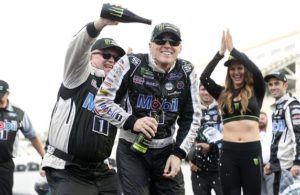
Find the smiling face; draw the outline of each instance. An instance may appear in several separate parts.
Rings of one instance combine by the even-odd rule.
[[[90,60],[92,66],[98,69],[104,70],[106,76],[113,67],[119,57],[117,51],[111,48],[107,48],[102,50],[96,49],[92,51]]]
[[[208,92],[203,85],[200,85],[199,89],[199,93],[201,100],[201,101],[203,104],[208,106],[209,105],[213,102],[213,98],[212,97]]]
[[[243,86],[245,81],[245,66],[238,62],[237,63],[231,64],[228,68],[228,72],[229,76],[232,81],[233,85],[234,88],[238,88]]]
[[[287,82],[284,82],[276,78],[270,78],[268,81],[268,89],[270,93],[273,98],[278,99],[282,97],[282,96],[286,94],[288,86]]]
[[[160,38],[153,41],[149,43],[149,46],[150,52],[156,64],[160,67],[165,70],[169,70],[170,67],[175,63],[179,53],[181,52],[181,48],[182,48],[180,41],[179,43],[180,44],[176,46],[176,42],[178,43],[170,33],[165,33],[167,34],[163,34]]]

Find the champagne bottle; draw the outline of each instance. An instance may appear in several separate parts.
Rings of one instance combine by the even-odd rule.
[[[143,133],[139,133],[136,137],[133,143],[130,148],[135,152],[141,154],[145,154],[147,151],[150,144],[152,140],[146,137],[145,136]],[[154,113],[154,117],[157,122],[159,122],[160,115],[162,112],[163,111],[159,110],[158,111]]]
[[[100,16],[103,18],[109,19],[115,21],[126,23],[131,23],[135,22],[138,23],[142,23],[150,25],[152,24],[152,21],[150,20],[137,15],[127,9],[109,4],[110,3],[106,3],[104,4],[103,4]]]

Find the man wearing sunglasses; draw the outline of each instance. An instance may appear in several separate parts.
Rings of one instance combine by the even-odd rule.
[[[105,120],[94,114],[94,97],[108,72],[112,69],[117,60],[126,53],[112,38],[106,38],[96,39],[105,26],[110,25],[115,25],[118,23],[101,17],[99,19],[88,24],[75,36],[69,45],[66,55],[64,67],[63,81],[59,90],[56,103],[52,114],[46,146],[47,151],[42,163],[43,168],[46,170],[46,174],[52,194],[70,194],[74,195],[93,194],[121,194],[119,185],[115,170],[108,167],[103,161],[110,156],[116,134],[117,128],[111,125]]]
[[[195,139],[197,130],[200,126],[201,113],[199,111],[200,104],[198,82],[194,67],[191,63],[177,57],[181,51],[181,34],[178,27],[169,23],[162,23],[155,26],[149,44],[150,54],[134,54],[126,55],[120,59],[106,78],[100,88],[95,100],[95,110],[99,115],[107,120],[112,124],[120,128],[120,137],[117,150],[117,162],[118,174],[124,194],[133,194],[137,195],[154,194],[172,194],[180,195],[184,194],[184,186],[183,175],[181,171],[181,161],[186,155]],[[143,133],[145,137],[152,140],[143,142],[148,148],[145,154],[140,154],[131,149],[134,141],[139,133]],[[116,102],[125,97],[125,108],[120,107]],[[176,141],[172,138],[177,131]],[[176,122],[179,128],[177,129]]]

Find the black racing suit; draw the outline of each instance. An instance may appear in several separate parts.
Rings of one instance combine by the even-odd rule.
[[[0,195],[12,195],[13,181],[14,164],[12,159],[14,156],[14,145],[16,137],[18,130],[21,130],[25,137],[31,140],[36,137],[36,135],[30,120],[26,113],[18,107],[14,105],[9,102],[7,108],[0,108]]]
[[[278,193],[279,187],[281,169],[291,170],[289,169],[294,165],[300,165],[300,105],[299,101],[294,98],[289,96],[289,94],[286,94],[276,101],[271,107],[273,111],[272,118],[272,135],[271,152],[271,156],[270,161],[272,170],[275,174],[274,183],[274,194]]]
[[[121,128],[120,135],[120,139],[117,151],[117,164],[120,175],[124,193],[143,194],[149,192],[149,177],[151,188],[150,190],[152,194],[159,194],[163,193],[162,189],[167,188],[169,194],[182,194],[182,173],[178,174],[175,178],[166,179],[162,178],[163,170],[168,156],[172,154],[184,159],[196,136],[196,130],[199,128],[201,112],[197,111],[199,107],[198,82],[192,65],[187,61],[178,59],[169,72],[165,72],[161,69],[151,60],[151,56],[147,54],[134,54],[121,58],[108,75],[102,85],[95,99],[96,103],[95,107],[101,116],[113,124]],[[146,116],[153,116],[158,110],[162,110],[158,122],[158,129],[156,134],[150,145],[146,155],[142,156],[138,156],[129,149],[137,134],[132,131],[135,121],[139,118]],[[113,102],[125,97],[125,110]],[[173,136],[176,130],[176,120],[179,127],[177,131],[176,141],[174,143]],[[181,177],[179,181],[177,177]]]
[[[57,193],[83,194],[102,191],[106,188],[116,193],[117,184],[116,174],[114,170],[110,170],[104,160],[110,156],[116,135],[117,129],[99,116],[94,113],[94,98],[105,76],[104,71],[95,68],[89,63],[91,47],[96,40],[99,33],[95,28],[93,23],[89,23],[86,27],[81,30],[74,38],[70,44],[66,54],[64,70],[64,78],[58,93],[57,100],[52,114],[46,146],[47,150],[41,165],[46,169],[47,177],[52,192],[56,189]],[[76,178],[78,178],[87,186],[83,187],[78,185]],[[59,180],[60,177],[65,177],[71,175],[67,180]],[[106,175],[106,185],[101,176]],[[84,191],[90,189],[92,191]]]
[[[201,127],[198,131],[195,143],[199,142],[203,142],[209,144],[210,148],[207,154],[203,154],[200,149],[199,149],[194,145],[188,155],[188,159],[200,169],[196,172],[192,171],[191,173],[191,177],[193,189],[194,194],[201,195],[207,195],[211,194],[211,189],[214,189],[216,195],[221,195],[222,193],[220,180],[219,175],[219,147],[221,147],[221,136],[217,137],[217,141],[214,137],[216,133],[212,133],[217,131],[221,132],[221,118],[218,109],[217,101],[213,101],[208,107],[201,105],[202,114],[201,123]],[[215,130],[209,134],[209,138],[205,131],[212,128]]]

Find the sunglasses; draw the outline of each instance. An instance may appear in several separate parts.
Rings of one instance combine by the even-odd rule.
[[[95,52],[93,53],[92,54],[92,55],[96,54],[100,55],[106,60],[108,60],[112,57],[116,63],[120,58],[117,56],[115,56],[110,53],[104,52]]]
[[[176,41],[171,39],[154,39],[153,42],[158,45],[164,45],[168,42],[171,46],[179,46],[181,42],[180,41]]]

